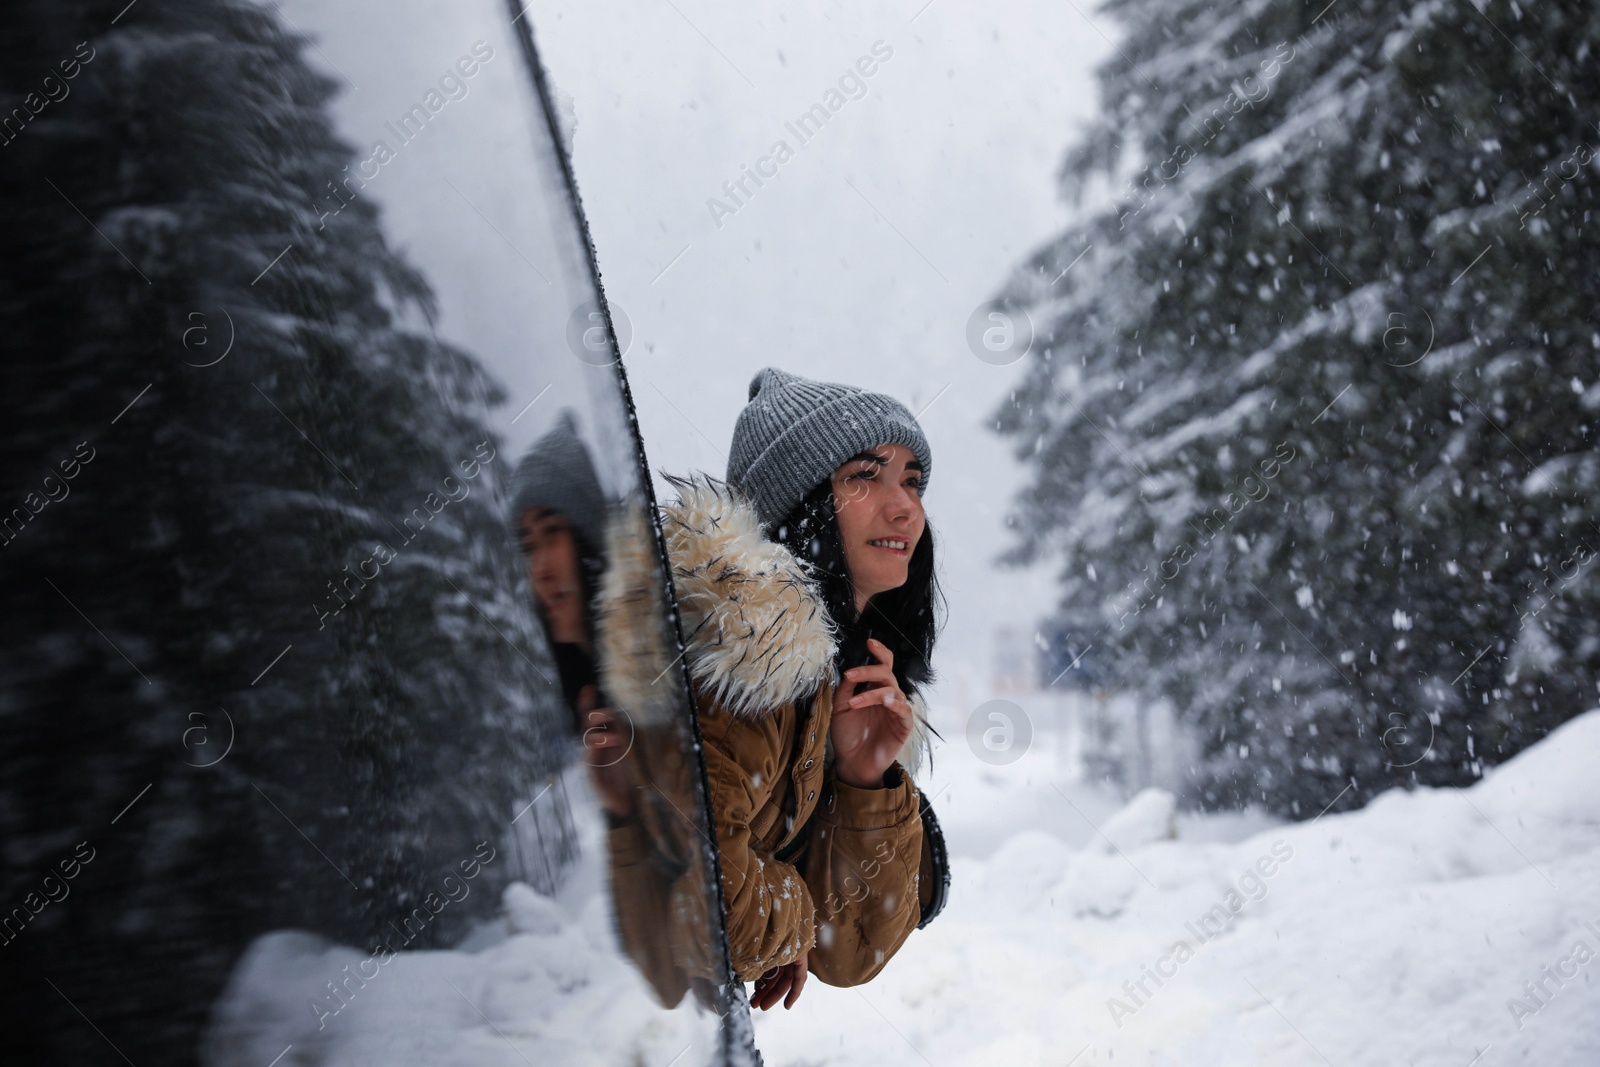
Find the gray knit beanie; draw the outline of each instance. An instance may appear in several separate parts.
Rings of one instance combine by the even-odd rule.
[[[577,533],[586,539],[591,551],[601,551],[606,508],[604,495],[587,447],[579,436],[572,411],[566,408],[561,414],[555,426],[534,443],[520,461],[511,479],[511,507],[509,522],[514,540],[521,541],[520,519],[523,513],[531,507],[542,507],[562,514]]]
[[[812,380],[770,366],[759,371],[750,382],[747,404],[738,417],[733,437],[726,480],[754,500],[759,519],[769,531],[840,465],[856,453],[884,444],[897,444],[910,448],[922,465],[923,487],[931,471],[931,449],[914,415],[898,400],[853,386]]]

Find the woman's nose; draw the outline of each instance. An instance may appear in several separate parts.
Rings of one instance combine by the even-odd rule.
[[[920,500],[914,488],[905,485],[901,485],[896,487],[885,505],[885,517],[892,520],[908,515],[914,515],[920,507]]]

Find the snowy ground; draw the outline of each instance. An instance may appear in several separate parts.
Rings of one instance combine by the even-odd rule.
[[[688,1067],[709,1062],[716,1042],[717,1019],[696,1007],[692,993],[672,1012],[663,1011],[621,952],[614,935],[609,897],[602,890],[606,854],[600,817],[586,788],[587,768],[574,763],[565,779],[569,795],[585,800],[574,813],[583,853],[553,900],[518,882],[505,892],[502,919],[480,930],[458,951],[406,951],[383,963],[367,962],[370,954],[292,930],[260,937],[236,967],[230,987],[213,1010],[214,1042],[201,1057],[209,1067],[526,1067],[529,1063],[554,1067]],[[342,984],[348,1001],[336,1014],[320,1014],[309,1006],[312,997],[327,998],[329,980]]]
[[[900,1063],[952,1067],[1049,1064],[1298,1065],[1592,1065],[1600,1063],[1600,961],[1583,962],[1600,949],[1600,716],[1598,709],[1572,723],[1470,789],[1387,793],[1360,811],[1280,826],[1264,818],[1179,817],[1169,839],[1161,796],[1144,793],[1120,813],[1106,793],[1059,776],[1049,757],[998,768],[979,762],[952,733],[928,786],[954,852],[952,898],[945,912],[912,937],[872,984],[839,990],[811,982],[794,1009],[756,1013],[757,1040],[769,1067]],[[1523,984],[1543,980],[1542,1008]]]
[[[1600,709],[1575,721],[1470,789],[1386,793],[1363,810],[1292,825],[1253,815],[1171,817],[1169,797],[1151,790],[1123,806],[1113,793],[1073,776],[1073,739],[1042,733],[1024,759],[999,768],[976,759],[951,724],[926,787],[946,827],[954,868],[951,903],[868,986],[837,990],[812,979],[794,1009],[756,1013],[756,1035],[768,1067],[1155,1064],[1386,1065],[1592,1067],[1600,1057],[1600,813]],[[264,1065],[293,1045],[280,1064],[685,1064],[705,1062],[713,1021],[689,1004],[664,1014],[614,951],[604,902],[591,893],[599,870],[587,865],[554,902],[514,887],[503,929],[484,933],[474,951],[409,953],[389,964],[319,1030],[303,993],[364,955],[287,932],[263,939],[242,965],[217,1017],[236,1037],[209,1062]]]

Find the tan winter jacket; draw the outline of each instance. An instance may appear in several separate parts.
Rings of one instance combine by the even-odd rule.
[[[661,510],[687,647],[685,658],[696,693],[719,852],[729,948],[736,977],[745,983],[807,954],[809,971],[828,984],[846,986],[867,982],[881,970],[920,921],[927,858],[923,856],[919,792],[912,780],[927,746],[926,710],[917,694],[910,697],[917,727],[878,789],[854,788],[835,779],[829,730],[834,686],[836,645],[819,593],[788,549],[764,538],[753,509],[722,482],[699,476],[679,482],[680,498]],[[695,976],[717,981],[708,937],[710,892],[697,870],[685,799],[659,804],[665,791],[642,780],[640,814],[609,831],[612,882],[622,943],[668,1007]],[[607,682],[618,705],[651,698],[628,678],[612,678]]]

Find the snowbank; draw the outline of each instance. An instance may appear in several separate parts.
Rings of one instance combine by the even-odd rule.
[[[948,910],[912,938],[872,984],[837,990],[812,981],[793,1010],[756,1013],[757,1039],[769,1067],[900,1063],[955,1067],[984,1064],[1362,1065],[1591,1067],[1600,1061],[1600,720],[1599,709],[1578,718],[1469,789],[1391,791],[1359,811],[1271,828],[1220,844],[1206,817],[1173,820],[1161,796],[1151,790],[1106,819],[1081,784],[1019,779],[1006,801],[1007,838],[982,860],[952,840],[954,877]],[[953,746],[939,753],[951,780],[937,803],[942,814],[974,797],[998,796],[993,770]],[[1038,824],[1054,825],[1063,809],[1080,824],[1076,843],[1016,818],[1031,791]],[[981,822],[982,812],[966,810],[962,823]]]
[[[675,1063],[679,1067],[708,1063],[717,1042],[717,1017],[700,1009],[691,993],[672,1011],[663,1010],[617,944],[610,901],[599,889],[605,878],[605,844],[598,811],[587,805],[573,812],[583,851],[555,899],[519,882],[509,885],[502,896],[501,918],[453,951],[406,950],[383,958],[298,930],[282,930],[258,938],[235,967],[229,985],[212,1010],[210,1036],[200,1058],[207,1067],[407,1067],[527,1067],[528,1063],[593,1067]],[[567,772],[580,780],[586,772],[577,766]]]
[[[508,913],[536,920],[538,929],[518,932],[481,952],[419,951],[398,953],[380,966],[359,967],[369,954],[299,931],[276,932],[258,939],[236,969],[230,988],[214,1010],[214,1041],[203,1060],[213,1067],[287,1065],[491,1065],[562,1064],[612,1067],[636,1062],[665,1064],[690,1049],[680,1063],[704,1062],[715,1042],[715,1017],[697,1012],[691,995],[672,1013],[661,1010],[610,941],[608,905],[597,899],[580,919],[552,923],[560,909],[525,885],[513,885]],[[326,981],[341,987],[344,1006],[330,1013]]]

